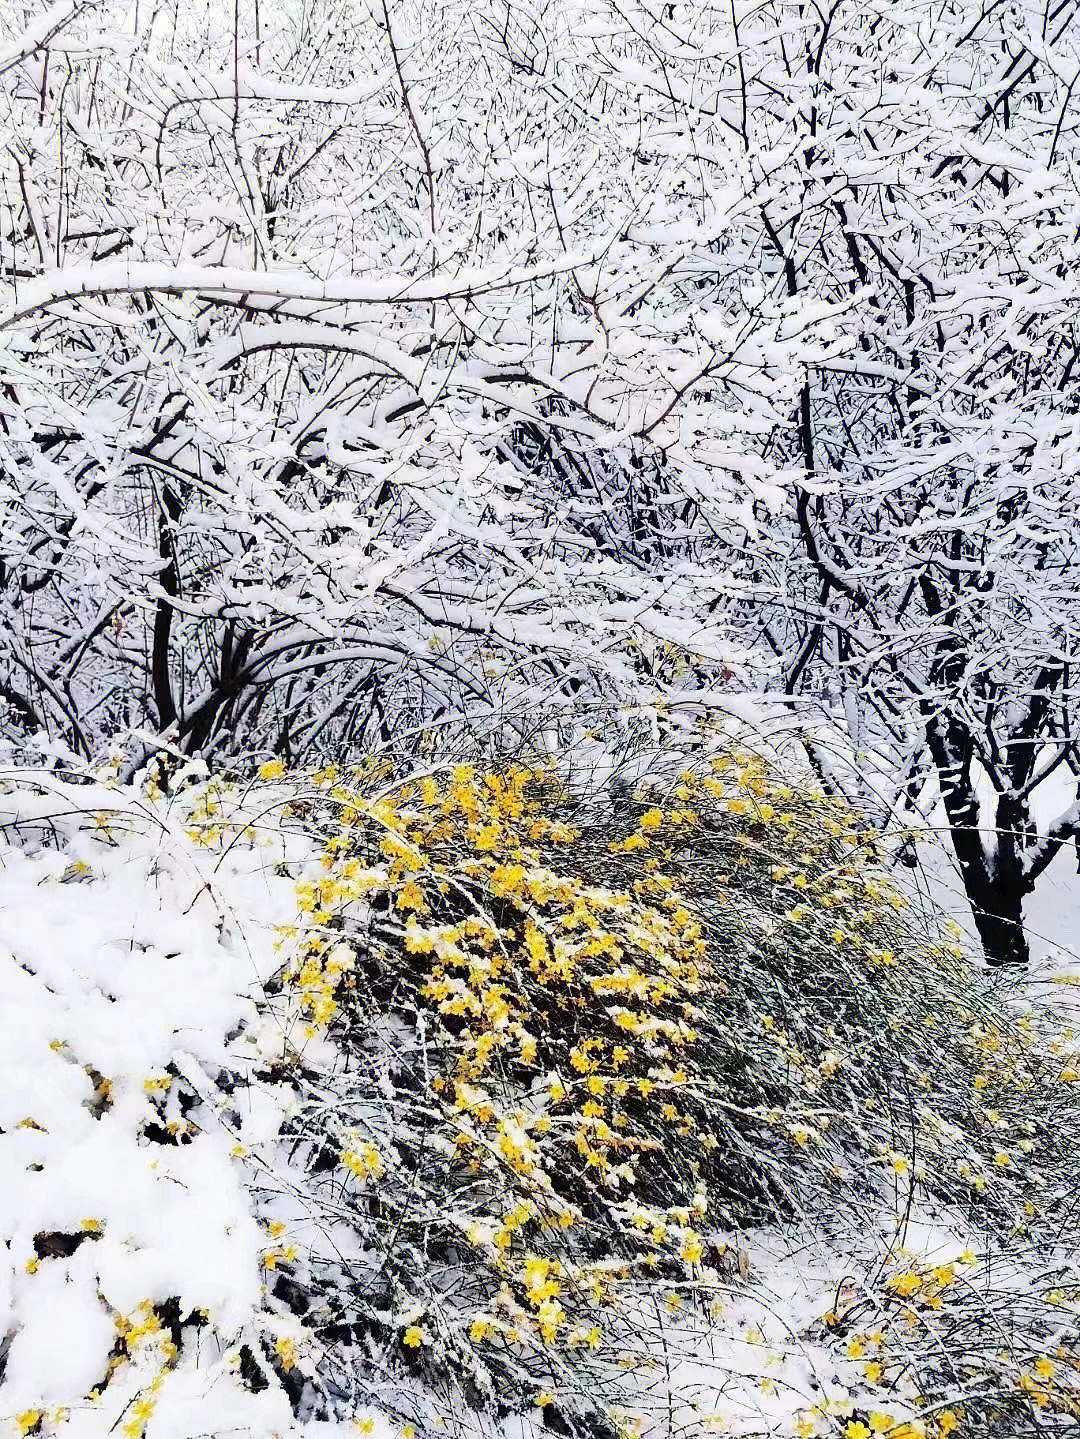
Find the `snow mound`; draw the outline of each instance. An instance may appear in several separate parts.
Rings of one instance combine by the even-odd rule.
[[[251,1136],[274,1132],[279,1121],[263,1090],[236,1088],[231,1099],[218,1090],[217,1076],[249,1067],[261,1030],[256,998],[274,964],[273,921],[294,909],[291,883],[273,872],[285,840],[252,833],[213,856],[187,831],[195,807],[204,820],[209,791],[196,784],[165,803],[127,788],[69,783],[44,770],[0,776],[0,1171],[4,1176],[0,1229],[4,1246],[0,1270],[0,1416],[19,1432],[49,1432],[58,1423],[72,1439],[115,1432],[161,1439],[213,1432],[265,1435],[299,1432],[285,1390],[258,1357],[267,1321],[262,1304],[264,1255],[272,1241],[252,1209],[242,1149]]]

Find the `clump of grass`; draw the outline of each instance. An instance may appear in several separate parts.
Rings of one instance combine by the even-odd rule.
[[[499,1413],[538,1405],[556,1429],[610,1434],[620,1355],[642,1335],[643,1300],[663,1311],[703,1305],[732,1278],[732,1254],[715,1236],[731,1227],[792,1220],[869,1226],[882,1207],[930,1203],[958,1217],[998,1253],[1045,1242],[1070,1222],[1079,1130],[1069,1055],[1053,1053],[1039,1024],[969,966],[957,935],[909,903],[880,864],[874,837],[836,802],[788,783],[744,751],[602,809],[579,806],[554,773],[518,763],[484,775],[465,765],[383,790],[324,770],[296,802],[323,846],[319,866],[301,877],[277,1003],[293,1014],[295,1110],[288,1129],[309,1190],[353,1252],[281,1265],[276,1288],[321,1357],[303,1403],[343,1413],[375,1375],[406,1376]],[[800,1419],[806,1433],[860,1433],[880,1391],[904,1397],[895,1434],[1018,1433],[1078,1414],[1076,1363],[1048,1357],[1076,1335],[1065,1260],[1048,1264],[1045,1285],[1014,1302],[972,1282],[963,1263],[924,1267],[896,1254],[822,1320],[824,1334],[850,1346],[872,1312],[874,1350],[862,1399]]]

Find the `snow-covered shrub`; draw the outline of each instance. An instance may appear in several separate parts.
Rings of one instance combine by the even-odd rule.
[[[261,982],[275,967],[271,925],[291,909],[291,881],[274,873],[282,840],[270,852],[252,838],[217,854],[191,839],[222,806],[217,785],[198,772],[175,776],[170,796],[25,766],[0,772],[0,1435],[63,1434],[66,1439],[184,1439],[211,1432],[266,1436],[290,1432],[291,1406],[262,1355],[279,1333],[262,1297],[265,1256],[277,1243],[254,1211],[240,1145],[275,1136],[283,1117],[271,1089],[249,1082]]]
[[[605,802],[534,767],[447,768],[405,783],[377,772],[286,775],[275,761],[253,782],[187,769],[130,787],[39,769],[0,773],[0,1245],[0,1434],[189,1439],[197,1434],[408,1439],[412,1429],[470,1439],[549,1428],[589,1435],[722,1431],[750,1435],[1016,1436],[1074,1424],[1080,1279],[1069,1234],[1076,1175],[1075,1040],[1050,1038],[1045,1014],[968,968],[952,936],[896,890],[855,818],[819,796],[792,788],[746,752],[638,793],[614,783]]]
[[[1080,1116],[1070,1094],[1077,1067],[1045,1043],[1040,1022],[968,965],[956,936],[906,898],[879,866],[874,838],[832,800],[791,787],[744,752],[720,757],[661,791],[624,795],[604,808],[575,801],[555,774],[517,763],[485,775],[465,765],[398,784],[326,771],[285,791],[296,824],[320,839],[322,854],[298,877],[298,922],[282,933],[285,956],[271,1003],[285,1033],[274,1079],[296,1091],[285,1134],[291,1146],[290,1187],[324,1223],[324,1242],[281,1261],[272,1301],[297,1321],[308,1363],[293,1379],[297,1404],[334,1415],[398,1374],[498,1413],[536,1406],[558,1431],[596,1434],[624,1428],[637,1365],[663,1351],[670,1317],[691,1310],[707,1325],[712,1304],[745,1274],[745,1253],[725,1236],[748,1223],[800,1223],[869,1234],[885,1209],[903,1216],[891,1242],[840,1287],[818,1330],[860,1363],[845,1401],[806,1409],[799,1433],[1016,1434],[1077,1413],[1075,1273],[1059,1239],[1071,1212]],[[995,1263],[979,1271],[973,1251],[927,1266],[904,1255],[903,1217],[918,1205],[952,1217]],[[279,1176],[266,1179],[264,1204],[287,1211]],[[1026,1247],[1039,1254],[1038,1277],[1015,1278]]]

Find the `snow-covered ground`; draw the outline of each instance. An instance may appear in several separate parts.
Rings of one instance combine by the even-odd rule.
[[[240,1385],[235,1355],[251,1339],[260,1305],[261,1257],[272,1242],[253,1214],[240,1147],[277,1125],[273,1112],[222,1113],[212,1082],[220,1069],[250,1063],[248,1037],[260,1024],[252,998],[275,962],[272,924],[293,908],[289,883],[274,877],[263,846],[238,843],[224,858],[199,848],[185,831],[188,805],[156,805],[130,791],[69,786],[43,774],[39,795],[23,779],[0,781],[0,928],[4,943],[0,963],[0,1229],[5,1245],[0,1278],[0,1329],[7,1349],[0,1410],[18,1431],[63,1419],[65,1434],[95,1436],[120,1428],[170,1437],[242,1429],[281,1433],[291,1422],[285,1395],[273,1384],[254,1395]],[[169,1333],[150,1317],[150,1306],[172,1298],[179,1316],[206,1315],[195,1344],[183,1344],[174,1366]],[[186,1116],[178,1100],[178,1075],[209,1101]]]
[[[282,1049],[281,1023],[258,1002],[280,962],[276,928],[296,918],[295,884],[280,862],[304,860],[306,840],[277,821],[284,796],[265,786],[248,796],[220,793],[196,771],[168,797],[108,784],[74,785],[45,770],[0,773],[0,1397],[0,1433],[165,1439],[223,1436],[409,1435],[372,1407],[336,1424],[297,1421],[267,1351],[301,1374],[312,1363],[299,1328],[266,1303],[266,1285],[278,1255],[304,1235],[268,1215],[262,1194],[284,1108],[272,1084],[251,1077]],[[626,1410],[628,1432],[822,1433],[851,1409],[850,1394],[873,1386],[874,1355],[838,1345],[821,1325],[845,1285],[855,1290],[890,1251],[924,1265],[960,1264],[968,1239],[959,1225],[916,1209],[870,1222],[863,1251],[819,1228],[722,1236],[736,1262],[728,1283],[664,1323],[665,1347],[633,1359],[637,1401]],[[1080,892],[1059,860],[1034,926],[1066,944],[1080,909]],[[221,805],[250,826],[223,845]],[[487,1426],[459,1414],[453,1432],[483,1432]],[[537,1427],[527,1415],[506,1430],[518,1439]],[[223,1073],[252,1080],[223,1090]],[[890,1409],[898,1423],[906,1412],[901,1398]]]

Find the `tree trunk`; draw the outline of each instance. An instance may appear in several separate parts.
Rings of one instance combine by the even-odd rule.
[[[1025,888],[1021,883],[999,881],[985,885],[969,885],[967,894],[976,927],[987,962],[990,966],[1027,965],[1029,958],[1029,948],[1023,925],[1022,904]]]
[[[972,733],[954,708],[935,714],[925,703],[927,744],[938,775],[939,787],[962,880],[987,963],[992,966],[1027,965],[1030,953],[1023,925],[1022,900],[1033,889],[1033,879],[1024,872],[1023,838],[1032,830],[1027,800],[1009,793],[998,795],[993,852],[989,854],[983,840],[983,814],[972,770],[976,747]],[[965,661],[963,652],[951,638],[939,646],[932,675],[935,685],[955,692]],[[928,609],[936,613],[931,592]]]

